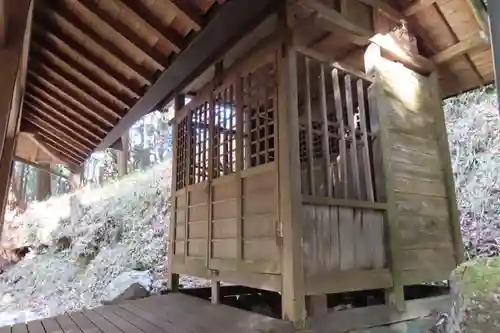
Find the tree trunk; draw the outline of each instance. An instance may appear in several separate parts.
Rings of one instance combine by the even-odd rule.
[[[46,199],[47,197],[51,195],[51,178],[49,173],[39,169],[37,171],[37,195],[36,197],[38,201],[40,201]],[[45,165],[50,168],[50,164],[42,164]]]
[[[118,168],[119,176],[121,177],[125,176],[128,172],[129,147],[129,135],[128,130],[122,137],[122,143],[123,147],[122,151],[118,152]]]

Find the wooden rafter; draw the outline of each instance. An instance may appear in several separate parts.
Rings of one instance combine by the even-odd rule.
[[[48,89],[57,95],[60,99],[64,100],[64,102],[68,107],[72,107],[92,116],[93,118],[110,127],[114,124],[108,120],[97,114],[79,101],[79,99],[75,98],[62,89],[48,81],[41,76],[34,72],[30,70],[28,72],[28,76],[31,80],[31,84],[35,84],[33,83],[36,82],[40,85]]]
[[[199,31],[204,24],[204,21],[201,14],[194,7],[190,5],[190,2],[182,1],[177,1],[175,2],[171,0],[166,0],[167,5],[176,12],[178,17],[185,23],[190,26],[192,30]]]
[[[28,113],[35,116],[54,127],[60,129],[69,135],[80,140],[82,140],[93,146],[97,143],[95,139],[93,140],[80,133],[86,133],[74,127],[74,125],[70,123],[65,120],[59,119],[43,111],[27,101],[24,108]]]
[[[82,18],[76,15],[63,6],[57,5],[56,1],[54,9],[57,11],[45,10],[52,17],[72,30],[80,33],[90,40],[91,40],[112,56],[115,60],[120,62],[136,73],[137,77],[141,82],[142,84],[149,85],[152,83],[152,74],[144,67],[140,64],[137,64],[134,60],[128,53],[124,51],[114,43],[104,38],[97,32],[82,21]]]
[[[145,93],[143,97],[137,102],[108,134],[97,149],[102,149],[113,145],[132,124],[145,114],[153,110],[164,101],[173,98],[174,94],[182,90],[193,80],[204,72],[208,67],[219,59],[221,55],[235,45],[238,40],[251,31],[272,14],[276,13],[283,6],[283,1],[269,0],[232,0],[227,2],[217,10],[216,14],[191,41],[189,47],[179,54],[169,67],[159,76],[157,80]]]
[[[93,138],[93,143],[99,142],[102,138],[78,122],[62,113],[61,113],[54,109],[44,103],[38,103],[36,97],[35,97],[28,93],[24,96],[26,97],[25,102],[31,109],[36,110],[41,113],[45,114],[59,120],[60,121],[65,122],[78,129],[79,132],[85,133],[89,136]]]
[[[70,77],[77,80],[80,84],[85,85],[87,89],[91,89],[94,94],[103,96],[109,101],[111,100],[123,110],[127,109],[133,105],[133,102],[128,99],[125,101],[107,91],[106,88],[95,82],[59,58],[36,42],[32,41],[31,48],[32,52],[44,58],[46,65],[50,67],[56,66],[60,72],[61,69],[65,74],[61,74],[67,79]]]
[[[59,119],[56,120],[53,116],[47,114],[46,112],[42,111],[35,106],[28,102],[24,109],[31,114],[41,119],[52,126],[59,128],[65,133],[69,134],[73,137],[78,139],[79,141],[82,140],[93,146],[97,143],[95,140],[96,139],[92,140],[82,134],[82,132],[76,129],[72,125],[65,121],[62,121]]]
[[[64,141],[66,145],[70,146],[77,151],[85,155],[89,154],[93,146],[80,142],[73,137],[72,137],[59,128],[51,124],[45,120],[38,116],[31,113],[27,113],[22,117],[27,121],[44,131],[50,133]]]
[[[70,36],[60,37],[58,32],[52,30],[48,30],[45,26],[35,25],[34,30],[35,39],[42,45],[45,47],[52,45],[52,51],[56,50],[77,62],[79,61],[74,57],[78,55],[79,59],[83,59],[83,62],[88,71],[92,71],[111,77],[118,84],[132,94],[136,99],[140,96],[143,89],[141,83],[137,81],[137,78],[133,79],[130,78],[122,72],[111,66],[86,48],[81,45]]]
[[[182,35],[181,35],[174,29],[169,27],[165,27],[161,20],[152,13],[141,1],[133,0],[123,0],[123,5],[131,11],[135,13],[144,23],[150,26],[169,46],[173,52],[178,53],[185,47],[185,42]]]
[[[125,38],[139,50],[155,62],[159,70],[164,70],[165,66],[168,62],[167,56],[158,51],[152,47],[145,41],[137,35],[135,31],[128,25],[116,19],[106,11],[101,8],[92,0],[83,0],[73,3],[78,4],[94,16],[94,17],[110,27]]]
[[[434,70],[434,66],[430,60],[418,54],[406,50],[399,46],[395,40],[389,35],[376,34],[372,31],[369,31],[350,20],[337,11],[329,7],[317,0],[298,0],[301,5],[318,14],[318,21],[326,30],[335,31],[336,28],[340,28],[346,32],[351,34],[353,42],[363,45],[373,43],[379,46],[385,53],[399,61],[406,66],[423,74],[429,74]]]
[[[90,90],[85,86],[73,83],[75,80],[63,71],[56,67],[51,65],[46,62],[41,62],[38,60],[34,59],[30,61],[30,67],[32,70],[41,74],[48,80],[50,79],[53,84],[57,86],[66,88],[71,92],[73,96],[79,96],[82,100],[80,101],[91,109],[101,110],[105,114],[109,115],[109,119],[120,119],[122,116],[125,110],[114,104],[107,99],[102,98],[100,95]]]
[[[405,16],[409,16],[414,15],[423,10],[429,7],[434,4],[437,0],[416,0],[410,5],[404,9],[403,14]]]
[[[432,56],[431,59],[434,63],[439,64],[449,61],[459,56],[461,56],[471,51],[481,47],[486,47],[489,45],[489,41],[482,31],[478,33],[473,35],[472,35],[465,39],[438,53]]]
[[[81,155],[74,150],[71,146],[68,146],[66,142],[57,136],[43,128],[35,125],[23,118],[23,123],[22,125],[23,131],[27,132],[33,135],[35,139],[49,148],[58,152],[65,156],[70,158],[74,163],[79,164],[83,162],[86,158],[86,155]]]
[[[460,41],[455,31],[448,21],[441,9],[437,4],[438,3],[434,3],[433,5],[440,18],[442,19],[451,35],[455,39],[455,43],[459,43]],[[483,78],[477,67],[468,54],[465,53],[463,54],[467,62],[478,79],[478,80],[481,85],[484,85],[485,83]]]
[[[106,130],[96,124],[92,121],[85,117],[80,113],[62,103],[51,95],[39,87],[31,84],[27,86],[27,93],[32,99],[36,100],[37,104],[52,108],[56,111],[61,114],[66,114],[74,116],[76,120],[77,119],[84,125],[94,129],[102,134],[106,134]]]
[[[51,137],[51,135],[45,132],[37,132],[35,135],[39,141],[45,145],[49,148],[54,150],[65,157],[78,165],[82,164],[85,160],[85,157],[75,153],[72,149],[69,148],[56,137]]]

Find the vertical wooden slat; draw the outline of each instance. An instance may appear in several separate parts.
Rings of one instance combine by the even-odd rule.
[[[207,267],[210,267],[210,263],[212,252],[212,246],[213,220],[212,222],[213,208],[212,197],[213,191],[212,182],[214,175],[214,140],[218,140],[214,132],[216,119],[215,118],[217,112],[215,109],[215,98],[214,94],[210,94],[209,101],[209,131],[208,135],[209,139],[209,149],[208,170],[209,168],[208,177],[207,187],[208,193],[208,201],[207,240]]]
[[[193,110],[189,110],[186,119],[186,125],[185,130],[186,140],[187,148],[186,146],[185,167],[185,213],[184,230],[185,234],[184,249],[184,263],[186,263],[188,254],[189,246],[189,222],[190,218],[189,209],[190,204],[189,187],[191,183],[191,175],[192,153],[193,155],[192,146],[193,141],[192,120],[192,114]]]
[[[343,115],[343,110],[341,93],[339,77],[339,73],[337,69],[333,69],[332,73],[333,89],[337,119],[339,125],[338,129],[339,141],[339,161],[338,165],[340,177],[340,181],[342,184],[342,191],[338,193],[343,198],[347,198],[348,188],[347,175],[346,150],[345,133]]]
[[[326,196],[331,197],[333,196],[332,190],[333,184],[332,179],[332,175],[330,171],[331,160],[330,159],[329,129],[329,125],[327,113],[326,90],[325,73],[325,69],[323,64],[321,64],[320,69],[319,85],[320,91],[320,104],[322,121],[323,141],[323,150],[325,165]]]
[[[367,136],[367,126],[366,107],[365,94],[363,84],[363,82],[360,78],[357,82],[357,87],[358,103],[360,118],[360,123],[362,146],[363,165],[364,175],[364,181],[366,196],[367,200],[371,202],[375,202],[373,184],[371,170],[371,166],[369,150],[369,146]]]
[[[345,94],[347,111],[348,123],[350,135],[350,161],[351,166],[350,168],[350,172],[352,176],[354,190],[354,194],[353,198],[359,200],[363,199],[361,196],[361,192],[359,176],[358,154],[357,149],[356,127],[354,123],[354,110],[352,92],[352,81],[350,75],[345,75],[344,79],[345,85]]]
[[[170,191],[172,204],[170,216],[169,235],[169,243],[168,252],[169,270],[168,289],[176,291],[178,289],[179,281],[179,275],[172,272],[174,251],[176,236],[176,223],[177,201],[175,195],[177,183],[177,168],[178,160],[177,162],[178,154],[177,149],[179,144],[178,137],[178,125],[176,121],[174,121],[172,127],[172,140],[173,144],[172,163],[172,172],[171,187]],[[181,94],[175,97],[174,106],[176,112],[180,110],[184,106],[185,100],[185,96]]]
[[[237,227],[236,231],[237,245],[237,251],[236,256],[238,265],[240,264],[243,258],[243,237],[242,233],[243,227],[243,184],[243,180],[241,177],[241,172],[243,168],[243,112],[242,93],[243,95],[242,86],[242,79],[238,78],[235,84],[235,93],[236,117],[236,168],[237,194]]]
[[[307,57],[305,57],[306,71],[306,132],[307,154],[307,164],[308,178],[310,193],[308,194],[315,196],[315,182],[313,166],[314,166],[314,154],[312,124],[311,92],[310,77],[310,59]],[[326,167],[326,173],[328,173],[328,164]]]

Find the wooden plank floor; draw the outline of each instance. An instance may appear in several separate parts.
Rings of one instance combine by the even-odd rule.
[[[139,300],[125,302],[117,305],[108,306],[72,313],[12,326],[0,328],[0,333],[132,333],[223,333],[228,332],[261,333],[265,332],[282,333],[293,332],[292,325],[287,322],[267,317],[257,314],[222,305],[214,305],[205,300],[182,294],[174,293],[169,295],[154,296]]]

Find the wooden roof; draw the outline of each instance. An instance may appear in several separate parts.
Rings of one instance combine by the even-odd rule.
[[[64,161],[76,165],[81,164],[135,103],[140,99],[159,76],[190,43],[193,37],[204,27],[210,16],[225,1],[203,0],[164,0],[160,1],[134,0],[41,0],[36,2],[34,16],[21,130],[34,133],[37,140],[58,153]]]
[[[227,44],[235,45],[244,27],[249,31],[265,18],[263,14],[272,5],[275,10],[280,1],[266,0],[77,0],[38,0],[35,8],[21,130],[32,133],[37,140],[70,166],[77,167],[96,149],[110,146],[138,119],[180,89],[201,87],[203,84],[189,84],[200,75],[205,82],[210,79],[212,70],[207,68],[228,49]],[[378,5],[380,16],[395,21],[405,20],[417,40],[420,56],[439,71],[442,91],[446,97],[493,82],[493,67],[484,16],[484,7],[477,5],[480,0],[337,0],[313,0],[326,4],[356,4],[360,11],[350,13],[351,20],[363,27],[364,22],[360,14],[366,6]],[[364,52],[364,46],[343,38],[343,34],[322,31],[312,46],[317,50],[330,52],[336,59],[354,63],[362,70],[363,64],[356,55]],[[236,59],[249,49],[247,45],[231,56]],[[262,38],[252,38],[252,46]],[[226,24],[211,24],[218,19]]]

